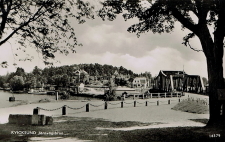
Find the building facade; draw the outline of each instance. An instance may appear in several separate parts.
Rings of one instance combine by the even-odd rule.
[[[138,77],[134,78],[134,79],[132,83],[132,87],[135,88],[145,88],[149,87],[149,80],[148,82],[147,78],[143,77]]]
[[[205,89],[202,78],[198,75],[189,75],[187,74],[183,71],[163,71],[161,69],[158,75],[154,80],[154,84],[153,88],[156,89],[167,92],[172,91],[181,91],[190,92],[201,93],[205,91]]]

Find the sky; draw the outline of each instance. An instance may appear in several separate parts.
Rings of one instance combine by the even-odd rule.
[[[77,64],[83,63],[87,64],[92,63],[106,64],[119,67],[122,66],[136,73],[142,73],[146,71],[150,72],[154,77],[158,74],[160,70],[177,70],[181,71],[184,70],[187,74],[194,75],[199,75],[207,78],[207,70],[206,59],[203,52],[197,52],[183,45],[183,37],[190,32],[187,30],[181,30],[181,24],[176,23],[174,31],[170,33],[154,34],[150,31],[143,34],[138,38],[135,33],[131,33],[127,32],[127,28],[133,24],[138,23],[137,19],[125,21],[120,14],[114,21],[103,21],[98,16],[93,20],[87,20],[87,22],[83,24],[77,24],[77,21],[70,21],[74,26],[78,41],[84,45],[81,47],[76,47],[76,53],[71,53],[67,56],[60,54],[56,54],[56,60],[58,60],[62,63],[55,63],[54,66],[59,66]],[[18,55],[23,56],[27,54],[35,56],[32,61],[18,61],[19,57],[13,55],[16,51],[16,49],[19,45],[14,37],[0,47],[0,62],[4,61],[8,61],[9,67],[5,69],[0,67],[0,75],[4,75],[8,72],[15,72],[17,67],[21,67],[25,69],[26,72],[31,72],[35,66],[43,69],[45,67],[42,61],[39,57],[41,56],[32,48],[25,51]],[[196,38],[190,41],[191,46],[197,49],[201,49],[200,41]],[[17,64],[17,66],[12,66],[13,62]]]

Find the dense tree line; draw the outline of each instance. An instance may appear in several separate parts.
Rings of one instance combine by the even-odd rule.
[[[127,69],[121,66],[120,67],[116,67],[111,65],[103,65],[96,63],[94,64],[88,64],[68,65],[57,67],[52,67],[54,66],[43,68],[45,69],[41,69],[36,66],[34,68],[32,72],[28,73],[25,72],[23,68],[18,67],[16,71],[16,72],[9,73],[3,76],[0,76],[0,87],[3,88],[11,88],[16,91],[16,90],[20,90],[23,88],[40,88],[44,86],[49,85],[65,86],[74,85],[75,71],[84,71],[88,74],[88,78],[85,74],[81,73],[80,76],[80,82],[82,82],[86,84],[89,84],[91,80],[99,81],[106,80],[112,77],[113,75],[116,79],[117,77],[116,84],[119,85],[125,85],[127,84],[122,76],[130,79],[128,80],[131,81],[133,80],[131,79],[141,75],[133,73],[133,71]]]

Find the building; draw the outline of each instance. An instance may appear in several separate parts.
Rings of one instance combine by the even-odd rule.
[[[74,74],[73,78],[74,80],[73,79],[74,83],[82,83],[89,82],[89,74],[85,71],[80,69],[75,71],[74,70]]]
[[[198,75],[189,75],[187,74],[183,71],[166,71],[160,70],[160,71],[158,75],[154,80],[154,84],[153,88],[156,89],[167,92],[170,91],[182,91],[189,92],[202,93],[205,89],[202,78]]]
[[[134,78],[134,79],[132,83],[133,88],[141,88],[141,87],[145,88],[149,87],[149,80],[148,82],[147,78],[143,77],[138,77]]]

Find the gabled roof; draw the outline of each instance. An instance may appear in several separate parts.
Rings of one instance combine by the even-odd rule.
[[[176,75],[180,75],[183,74],[181,75],[186,74],[184,71],[164,71],[166,70],[162,71],[164,70],[160,70],[159,75],[161,74],[165,76]]]
[[[146,77],[135,77],[134,79],[142,80],[146,80]]]

